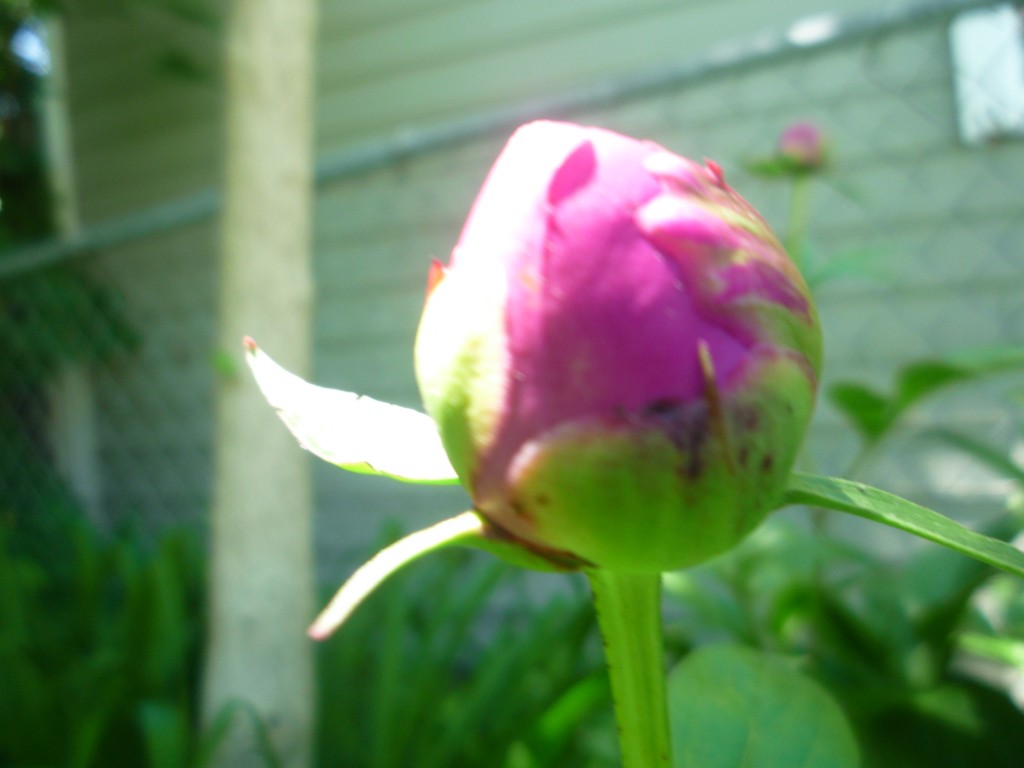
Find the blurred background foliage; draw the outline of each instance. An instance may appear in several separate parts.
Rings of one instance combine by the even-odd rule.
[[[205,533],[201,520],[207,446],[181,425],[209,421],[207,406],[183,399],[197,368],[213,377],[202,317],[171,287],[173,272],[189,273],[188,297],[205,296],[204,253],[187,229],[146,244],[155,286],[149,293],[124,289],[134,266],[99,249],[43,267],[3,274],[0,283],[0,766],[204,766],[231,720],[260,718],[242,702],[226,707],[206,733],[198,727],[205,614]],[[904,539],[879,541],[859,523],[844,525],[812,509],[780,513],[738,550],[703,567],[666,576],[666,630],[670,661],[681,670],[707,646],[739,646],[785,662],[787,673],[818,686],[839,708],[855,733],[865,767],[1017,766],[1024,751],[1024,599],[1020,583],[957,555]],[[475,554],[447,552],[399,576],[362,608],[340,636],[318,647],[317,765],[380,768],[412,766],[613,767],[617,761],[609,695],[589,601],[579,580],[523,574]],[[822,395],[842,461],[816,436],[806,456],[807,466],[866,478],[891,466],[902,472],[907,451],[926,445],[950,467],[982,473],[997,508],[977,521],[989,533],[1009,540],[1021,534],[1024,475],[1019,449],[1023,420],[1020,333],[995,324],[985,348],[883,361],[861,378],[844,371]],[[843,181],[843,144],[830,145],[829,161],[812,170],[777,158],[749,161],[749,147],[770,148],[779,115],[749,125],[752,137],[733,156],[771,203],[823,305],[850,283],[893,304],[902,246],[891,241],[841,248],[814,236],[815,200],[854,202],[859,211],[870,192]],[[457,195],[418,192],[419,170],[400,153],[398,165],[366,180],[367,204],[347,223],[327,218],[321,227],[367,238],[358,244],[390,270],[361,287],[358,263],[346,262],[354,288],[391,310],[364,312],[372,332],[396,350],[407,342],[392,329],[394,307],[420,290],[420,258],[431,242],[450,243],[452,223],[429,204]],[[58,3],[2,0],[0,15],[0,252],[56,234],[39,115],[40,75],[17,54],[17,33]],[[86,366],[102,383],[112,425],[103,434],[101,455],[113,467],[109,507],[96,526],[54,459],[50,380],[68,366]],[[216,74],[194,37],[216,32],[218,15],[202,2],[110,2],[127,13],[159,11],[188,32],[182,45],[163,41],[146,52],[146,70],[204,105]],[[397,187],[402,210],[431,210],[412,230],[382,244],[360,230],[377,227],[378,192]],[[884,80],[885,42],[881,37],[858,58],[863,70],[933,123],[925,104],[929,82]],[[984,160],[954,153],[969,168],[959,206],[968,206],[984,178],[1014,167],[1012,137],[1003,137]],[[492,155],[491,145],[421,173],[475,187],[477,160]],[[1021,240],[997,226],[966,259],[991,250],[1008,263],[1020,263]],[[636,117],[611,114],[614,120],[658,126],[677,109],[667,101]],[[156,357],[182,366],[181,376],[139,374]],[[976,419],[997,401],[1006,418],[997,429]],[[128,421],[154,444],[133,443],[117,428]],[[414,270],[396,264],[389,250],[413,250]],[[187,254],[162,272],[156,262],[174,247]],[[387,503],[400,510],[417,504],[397,490]],[[969,228],[977,224],[957,207],[949,218]],[[913,161],[922,163],[941,152],[925,145]],[[279,763],[270,742],[264,744],[263,763]],[[324,301],[347,320],[345,300]],[[323,496],[332,503],[345,496],[327,484]],[[955,491],[941,511],[959,514]],[[861,360],[877,339],[865,335]],[[900,48],[907,72],[916,58]],[[323,269],[326,294],[335,272]],[[994,206],[985,222],[1002,222]],[[921,253],[938,247],[930,234]],[[326,323],[320,337],[337,341]]]
[[[581,587],[541,602],[530,595],[525,573],[469,554],[452,551],[389,583],[346,628],[342,641],[321,645],[317,665],[320,717],[316,742],[317,766],[594,766],[595,753],[616,764],[607,686],[590,605]],[[205,735],[197,728],[204,627],[205,562],[202,544],[191,530],[167,531],[155,544],[127,533],[113,540],[80,523],[69,522],[41,547],[24,548],[17,529],[5,521],[0,531],[0,715],[0,766],[206,767],[219,737],[234,719],[260,720],[242,701],[227,705]],[[278,765],[272,745],[266,743],[262,764]]]
[[[0,5],[0,215],[0,249],[51,233],[53,224],[49,186],[41,137],[40,118],[37,106],[42,74],[25,55],[24,47],[36,22],[36,14],[51,11],[56,7],[56,1],[38,0],[31,2],[19,0],[4,0]]]
[[[117,303],[117,298],[74,264],[59,264],[0,280],[0,345],[5,363],[0,368],[0,512],[19,530],[19,539],[30,540],[42,529],[72,525],[81,513],[72,493],[55,468],[47,440],[48,384],[65,366],[107,361],[137,343],[137,333]],[[7,0],[0,7],[0,249],[37,240],[54,232],[54,213],[46,164],[39,103],[46,55],[36,47],[43,33],[38,14],[55,11],[58,2]],[[46,547],[57,543],[60,537],[45,537]]]

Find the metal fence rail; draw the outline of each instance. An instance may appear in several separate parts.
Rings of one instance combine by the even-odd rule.
[[[854,16],[823,14],[803,19],[784,29],[768,31],[752,39],[732,41],[672,64],[649,71],[636,72],[555,97],[526,102],[436,125],[404,127],[391,136],[326,154],[317,160],[316,180],[323,185],[494,134],[504,132],[517,125],[541,117],[564,116],[612,107],[621,102],[648,97],[753,67],[770,66],[789,57],[804,55],[884,34],[942,21],[964,10],[991,5],[991,0],[924,0],[920,2]],[[221,202],[218,190],[209,189],[85,229],[74,238],[49,240],[0,253],[0,278],[209,220],[219,213]]]

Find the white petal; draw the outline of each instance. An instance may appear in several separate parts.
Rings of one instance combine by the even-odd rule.
[[[459,481],[447,457],[432,419],[424,413],[343,391],[313,385],[284,369],[247,338],[247,361],[263,394],[302,446],[322,459],[354,472],[382,475],[409,482],[422,483],[455,483]]]

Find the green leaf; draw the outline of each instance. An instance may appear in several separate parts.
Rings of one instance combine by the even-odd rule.
[[[1024,640],[1008,637],[998,637],[983,635],[976,633],[965,633],[957,639],[960,649],[970,654],[1018,669],[1024,669]]]
[[[777,154],[769,157],[751,158],[743,161],[743,167],[749,174],[766,179],[785,179],[818,175],[822,173],[823,168],[821,164],[815,165],[809,165],[797,159],[781,154]]]
[[[555,757],[564,751],[569,742],[579,733],[588,719],[609,705],[610,701],[609,683],[605,675],[591,675],[575,683],[550,704],[538,720],[533,737],[537,744],[537,750],[541,756],[538,762],[543,765],[556,765]]]
[[[857,482],[799,473],[793,473],[785,497],[784,504],[801,504],[841,511],[891,526],[945,546],[988,564],[1019,576],[1024,576],[1024,553],[1007,543],[976,532],[934,511],[918,505],[895,495]]]
[[[792,163],[782,156],[771,156],[760,158],[752,158],[743,162],[744,169],[752,175],[763,178],[772,179],[787,178],[793,175]]]
[[[668,676],[668,698],[676,768],[779,768],[854,768],[860,764],[855,738],[839,706],[819,684],[789,667],[783,660],[742,646],[707,646],[687,656]]]
[[[217,765],[221,746],[229,740],[234,729],[239,728],[247,729],[251,735],[255,737],[255,752],[259,759],[252,762],[253,768],[283,768],[283,761],[277,753],[278,749],[271,734],[271,729],[265,718],[260,714],[250,702],[237,699],[232,699],[224,704],[213,716],[203,733],[198,747],[195,765],[199,768],[206,768]]]
[[[246,339],[247,361],[263,394],[302,446],[318,457],[352,472],[381,475],[407,482],[423,484],[453,484],[459,481],[446,455],[433,420],[424,413],[343,391],[313,385],[285,370],[257,347],[251,339]]]
[[[869,442],[876,440],[884,433],[890,421],[888,398],[865,386],[854,382],[838,382],[829,389],[829,396],[834,405]]]
[[[805,278],[811,290],[817,290],[827,283],[844,278],[865,279],[882,282],[890,278],[891,252],[886,248],[863,248],[847,250],[827,257],[814,257],[812,249],[805,247]]]
[[[911,363],[902,369],[899,374],[895,399],[895,408],[899,412],[914,404],[928,395],[947,386],[991,372],[982,366],[972,371],[971,367],[947,361],[937,360]]]
[[[1024,750],[1024,720],[1020,711],[1005,693],[981,684],[965,681],[931,686],[915,691],[885,707],[876,707],[859,723],[866,766],[870,768],[937,768],[941,766],[984,766],[988,768],[1019,768]]]
[[[190,728],[186,708],[165,701],[147,700],[140,703],[138,716],[140,728],[151,768],[180,768],[189,764]]]
[[[943,359],[916,361],[898,371],[891,396],[884,395],[856,382],[841,381],[834,384],[829,391],[830,399],[869,443],[877,441],[889,431],[904,413],[929,395],[954,384],[971,382],[983,377],[1024,367],[1024,347],[1009,346],[971,350]]]
[[[915,362],[903,368],[897,379],[895,391],[895,407],[899,413],[932,393],[953,384],[971,381],[990,375],[1018,369],[1024,367],[1024,346],[1006,346],[970,350],[939,360],[927,360]]]

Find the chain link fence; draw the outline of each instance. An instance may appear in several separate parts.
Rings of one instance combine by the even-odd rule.
[[[602,104],[566,103],[573,118],[648,137],[690,156],[716,158],[730,179],[781,232],[787,229],[793,190],[788,183],[750,174],[747,161],[773,153],[778,133],[797,120],[812,121],[830,140],[830,164],[810,181],[807,260],[822,278],[817,291],[827,336],[829,382],[852,377],[886,388],[895,370],[908,361],[974,346],[1024,343],[1024,89],[984,77],[985,63],[965,68],[950,40],[952,15],[944,13],[911,24],[883,18],[852,36],[830,36],[827,16],[794,29],[772,49],[756,41],[724,58],[715,53],[654,88],[626,89]],[[108,529],[130,524],[155,531],[174,523],[204,524],[210,501],[214,386],[219,368],[213,344],[216,307],[216,231],[212,203],[173,226],[138,228],[136,236],[91,243],[36,260],[17,252],[0,255],[0,511],[33,526],[80,511]],[[317,376],[318,382],[414,404],[410,354],[427,258],[447,254],[474,193],[505,134],[507,116],[495,116],[497,129],[349,167],[325,165],[317,216]],[[1002,378],[982,390],[952,392],[916,413],[914,433],[895,441],[884,462],[867,469],[873,481],[928,503],[1000,506],[1007,489],[965,464],[922,450],[924,426],[952,420],[1010,451],[1020,450],[1021,409],[1005,396],[1021,386]],[[319,546],[332,556],[344,557],[362,545],[339,508],[357,508],[367,541],[379,523],[372,510],[430,515],[441,506],[462,501],[321,469],[316,476],[323,523]],[[811,441],[815,470],[842,473],[856,451],[854,436],[825,401]],[[988,123],[966,135],[962,78],[974,78],[972,94],[990,86]],[[1019,8],[999,6],[1017,34],[987,49],[990,70],[1016,59],[1004,46],[1022,45]]]

